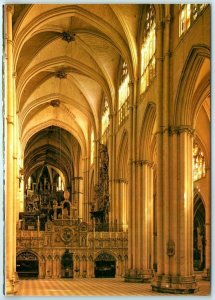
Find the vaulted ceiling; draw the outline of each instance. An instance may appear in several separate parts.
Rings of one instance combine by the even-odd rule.
[[[13,24],[15,68],[16,72],[17,108],[19,112],[21,136],[25,146],[30,137],[40,129],[52,125],[61,126],[72,133],[79,141],[82,151],[86,153],[89,129],[93,128],[96,137],[99,130],[100,113],[102,100],[106,97],[109,103],[111,112],[114,108],[114,104],[119,66],[122,60],[126,60],[131,74],[135,75],[135,68],[137,61],[137,53],[136,38],[143,7],[142,5],[46,5],[42,5],[15,5]],[[58,107],[50,106],[51,100],[60,100]]]
[[[135,70],[137,63],[137,46],[136,39],[144,5],[110,5],[106,4],[100,5],[38,5],[14,5],[13,24],[14,52],[14,60],[16,76],[16,92],[17,110],[19,114],[19,123],[22,146],[25,151],[25,169],[32,170],[35,166],[60,155],[58,147],[46,142],[50,137],[50,128],[63,128],[62,135],[66,136],[69,131],[70,137],[80,145],[80,152],[82,156],[86,155],[89,146],[88,141],[91,131],[94,130],[94,136],[97,137],[100,129],[101,107],[105,96],[109,104],[111,113],[114,109],[119,68],[124,59],[127,63],[131,77],[135,75]],[[65,143],[61,150],[65,159],[64,168],[68,165],[65,160],[68,155]],[[33,146],[37,143],[38,147]]]

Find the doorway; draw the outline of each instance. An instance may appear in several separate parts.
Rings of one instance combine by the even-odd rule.
[[[68,250],[66,250],[61,259],[61,277],[64,278],[73,278],[73,254]]]
[[[38,264],[38,259],[36,255],[34,253],[25,251],[25,252],[20,253],[17,257],[16,262],[16,271],[18,275],[19,278],[26,278],[24,279],[31,278],[38,278],[39,269]]]
[[[102,253],[96,258],[95,263],[95,278],[114,278],[116,273],[116,261],[114,257],[114,256],[111,255],[106,253]]]
[[[197,271],[202,271],[205,267],[205,209],[204,204],[200,196],[196,194],[194,201],[194,239],[193,237],[194,245],[194,251],[193,255],[194,265],[194,270]]]

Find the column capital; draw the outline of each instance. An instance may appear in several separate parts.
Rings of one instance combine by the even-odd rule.
[[[137,166],[141,166],[142,167],[144,165],[146,165],[152,168],[154,167],[154,162],[147,160],[134,160],[131,162]]]
[[[168,128],[169,134],[170,136],[174,134],[180,135],[180,134],[185,132],[190,135],[193,136],[194,136],[194,133],[195,131],[191,126],[187,125],[182,125],[180,126],[169,126],[169,130]]]
[[[7,12],[12,14],[13,16],[14,12],[14,5],[10,4],[6,4],[6,10]]]

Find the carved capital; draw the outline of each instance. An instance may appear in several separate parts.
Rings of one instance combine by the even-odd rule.
[[[140,166],[143,167],[141,166],[146,165],[152,168],[154,167],[154,162],[147,160],[134,160],[133,162],[136,166]]]
[[[8,4],[7,3],[6,8],[7,13],[11,13],[13,16],[14,12],[14,5],[10,4]]]
[[[183,125],[179,126],[170,126],[169,129],[169,135],[171,135],[175,134],[180,135],[180,134],[185,132],[190,135],[193,136],[194,136],[194,134],[195,130],[190,126],[186,125]]]

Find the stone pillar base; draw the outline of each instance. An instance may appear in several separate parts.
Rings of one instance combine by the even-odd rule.
[[[158,292],[164,293],[179,294],[191,294],[197,292],[199,288],[198,288],[195,276],[172,276],[162,275],[158,275],[153,279],[152,284],[152,290]]]
[[[206,269],[203,274],[202,276],[202,280],[210,281],[211,280],[210,269]]]
[[[18,285],[19,281],[17,280],[10,280],[6,279],[4,293],[6,296],[9,295],[16,295],[16,294],[18,290]]]
[[[144,270],[130,269],[132,270],[128,270],[126,274],[124,276],[124,280],[125,282],[129,282],[144,283],[151,282],[152,276],[152,271],[150,270]]]

